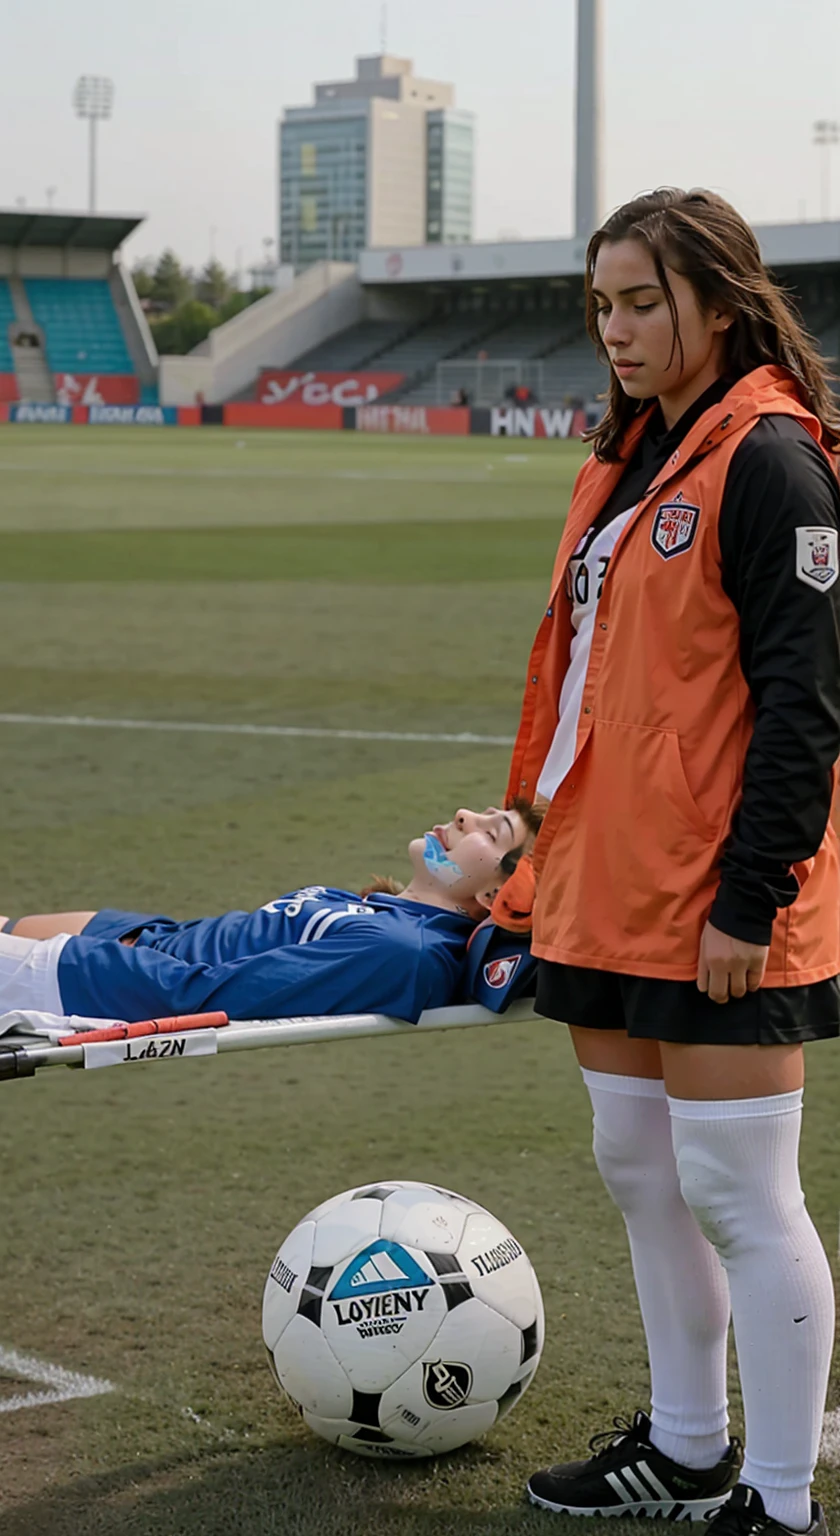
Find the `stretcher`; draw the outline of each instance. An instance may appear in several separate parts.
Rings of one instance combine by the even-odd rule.
[[[87,1069],[129,1063],[147,1063],[253,1049],[316,1043],[373,1036],[408,1035],[443,1030],[536,1022],[540,1016],[535,1013],[532,998],[515,1001],[504,1013],[495,1013],[475,1003],[426,1010],[415,1024],[376,1013],[282,1018],[256,1021],[228,1020],[224,1014],[193,1015],[186,1018],[163,1019],[128,1025],[119,1020],[65,1019],[50,1015],[21,1012],[0,1016],[0,1081],[30,1077],[40,1068],[59,1066]]]

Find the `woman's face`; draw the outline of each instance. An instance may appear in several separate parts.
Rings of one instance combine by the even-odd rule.
[[[676,307],[682,350],[674,334],[673,318],[648,247],[634,238],[612,242],[603,243],[598,253],[593,276],[593,295],[596,300],[599,332],[611,365],[625,393],[635,399],[659,398],[667,420],[674,420],[723,373],[725,358],[724,334],[731,324],[731,317],[715,309],[703,313],[691,282],[666,265],[666,273]]]
[[[430,851],[425,838],[414,839],[409,846],[409,855],[416,874],[432,874],[455,902],[474,900],[488,908],[506,878],[500,861],[513,850],[528,847],[533,840],[518,812],[489,807],[483,814],[462,807],[447,824],[436,824],[429,834],[434,846],[431,853],[435,861],[432,867],[428,861]]]

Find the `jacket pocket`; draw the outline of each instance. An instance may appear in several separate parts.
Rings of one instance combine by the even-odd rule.
[[[676,731],[598,720],[585,747],[557,794],[563,801],[538,892],[539,921],[534,930],[541,942],[591,957],[618,970],[650,963],[650,974],[667,974],[674,964],[689,968],[696,960],[701,918],[715,892],[721,833],[709,824],[692,797],[685,775]]]
[[[594,727],[591,775],[602,794],[610,784],[609,797],[622,820],[631,819],[636,829],[635,835],[639,842],[652,837],[655,846],[664,851],[670,847],[679,848],[685,833],[690,833],[708,843],[720,841],[720,828],[710,824],[694,798],[687,780],[677,731],[620,722],[598,721]]]

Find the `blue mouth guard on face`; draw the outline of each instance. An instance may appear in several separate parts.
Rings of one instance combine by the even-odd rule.
[[[457,883],[464,877],[464,873],[460,866],[450,859],[440,840],[428,831],[425,835],[425,844],[423,858],[425,866],[433,876],[442,884],[451,886]]]

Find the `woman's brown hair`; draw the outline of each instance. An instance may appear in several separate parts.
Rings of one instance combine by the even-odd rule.
[[[733,323],[726,332],[726,374],[738,378],[765,364],[785,366],[797,381],[803,402],[821,422],[826,446],[836,451],[840,443],[840,412],[831,388],[832,376],[814,340],[809,336],[791,300],[764,266],[754,232],[732,206],[712,192],[702,189],[685,190],[665,187],[637,198],[619,207],[591,237],[586,253],[585,292],[587,330],[603,360],[607,360],[598,329],[597,304],[593,291],[594,270],[599,251],[605,243],[635,238],[649,250],[672,316],[675,346],[682,352],[675,301],[665,270],[666,265],[690,280],[703,313],[714,306],[733,316]],[[599,460],[615,463],[621,459],[621,444],[631,420],[646,405],[626,395],[611,370],[606,413],[599,424],[585,435]]]

